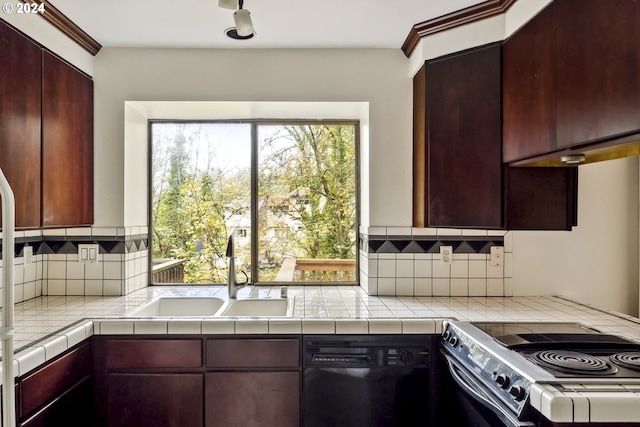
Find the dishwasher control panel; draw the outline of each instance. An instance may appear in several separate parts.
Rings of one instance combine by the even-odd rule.
[[[430,342],[428,338],[419,336],[403,337],[374,336],[369,335],[365,336],[309,336],[304,339],[304,356],[303,365],[308,366],[341,367],[407,367],[418,368],[430,366]]]

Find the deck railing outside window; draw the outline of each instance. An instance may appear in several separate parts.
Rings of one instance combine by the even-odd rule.
[[[153,259],[152,276],[152,283],[156,284],[165,283],[184,283],[184,260],[180,259]]]
[[[295,282],[318,281],[340,281],[347,282],[356,280],[355,273],[355,260],[347,259],[300,259],[291,258],[285,259],[275,279],[276,282]]]

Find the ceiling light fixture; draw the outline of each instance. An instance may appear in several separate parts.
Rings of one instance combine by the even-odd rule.
[[[218,0],[218,7],[235,10],[233,15],[235,24],[235,27],[227,28],[224,32],[229,37],[238,40],[246,40],[252,38],[256,35],[252,22],[249,10],[243,8],[244,0]]]

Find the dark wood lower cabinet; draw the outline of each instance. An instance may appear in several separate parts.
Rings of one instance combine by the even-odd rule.
[[[90,342],[85,342],[51,360],[44,365],[19,378],[16,395],[17,409],[16,414],[19,427],[53,426],[78,427],[90,427],[95,425],[96,417],[92,370],[92,348]]]
[[[18,423],[18,427],[49,427],[53,426],[76,427],[87,427],[95,425],[94,395],[93,394],[91,377],[87,377],[29,417]]]
[[[108,375],[108,426],[113,427],[119,426],[126,427],[160,426],[167,427],[199,427],[203,425],[203,374],[148,374],[126,373],[113,373]]]
[[[300,372],[215,372],[205,374],[205,427],[294,427],[300,425]]]
[[[96,411],[97,427],[191,427],[210,426],[233,427],[296,427],[301,425],[300,397],[301,390],[300,338],[293,336],[189,336],[97,336],[93,338]]]

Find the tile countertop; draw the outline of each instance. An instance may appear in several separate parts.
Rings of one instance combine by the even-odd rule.
[[[535,321],[540,322],[577,321],[605,332],[612,333],[640,342],[640,319],[622,314],[605,312],[565,298],[549,296],[531,297],[409,297],[369,296],[362,288],[355,286],[288,286],[288,295],[295,298],[294,313],[290,318],[216,318],[193,317],[177,319],[165,318],[158,319],[125,317],[127,313],[154,298],[161,296],[214,296],[227,299],[227,292],[224,286],[183,286],[149,286],[124,296],[115,297],[85,296],[43,296],[17,304],[15,308],[15,323],[14,346],[16,350],[15,376],[23,375],[94,334],[291,334],[308,333],[329,334],[442,333],[442,320],[452,318],[471,321]],[[246,287],[239,291],[238,298],[280,296],[280,287]]]

